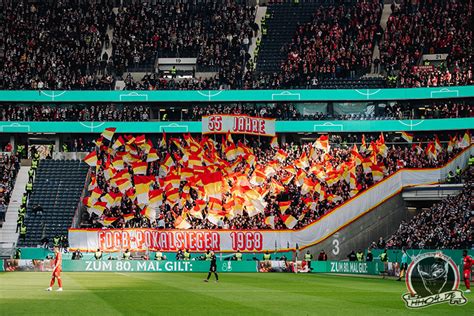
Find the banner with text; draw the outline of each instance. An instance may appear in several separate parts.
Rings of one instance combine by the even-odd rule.
[[[217,133],[225,133],[229,132],[235,134],[247,134],[263,136],[275,136],[275,119],[254,117],[243,115],[211,115],[202,117],[202,134]]]
[[[65,272],[205,272],[209,271],[210,261],[160,261],[138,260],[63,260],[62,270]],[[53,260],[23,260],[9,259],[4,262],[5,271],[12,272],[16,271],[33,272],[48,272],[52,271],[54,265]],[[252,261],[238,262],[234,261],[217,261],[217,272],[257,272],[257,261]]]
[[[133,251],[150,250],[175,251],[181,249],[188,249],[193,252],[202,252],[208,250],[223,252],[233,252],[239,250],[243,252],[254,252],[294,249],[297,244],[303,248],[319,243],[356,219],[399,192],[403,187],[435,183],[445,178],[449,171],[454,171],[456,167],[465,165],[474,147],[471,146],[442,168],[418,169],[401,169],[389,177],[339,206],[315,222],[299,230],[248,230],[244,231],[226,230],[173,230],[151,229],[80,229],[70,228],[69,233],[69,239],[71,250],[94,251],[99,248],[105,251],[121,251],[128,249]]]

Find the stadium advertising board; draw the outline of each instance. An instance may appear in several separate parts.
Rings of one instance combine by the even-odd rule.
[[[65,272],[208,272],[209,268],[209,261],[161,261],[139,260],[63,260],[62,270]],[[6,272],[18,271],[31,272],[48,272],[52,271],[54,265],[53,260],[25,260],[7,259],[4,264]],[[244,261],[240,262],[230,261],[219,261],[217,265],[218,272],[257,272],[257,261]]]
[[[201,251],[212,250],[222,252],[233,252],[239,250],[245,252],[257,252],[276,249],[285,250],[295,248],[296,244],[303,248],[319,243],[339,230],[401,191],[403,187],[436,183],[459,165],[465,165],[474,147],[470,146],[445,166],[441,168],[421,169],[402,169],[365,191],[344,203],[322,217],[317,221],[299,230],[249,230],[245,231],[213,230],[171,230],[149,229],[77,229],[73,228],[69,230],[69,242],[72,250],[79,249],[83,251],[94,251],[98,248],[107,251],[121,251],[128,248],[133,251],[138,250],[152,250],[173,251],[181,249],[188,249],[192,251]]]
[[[275,136],[275,119],[262,118],[243,115],[211,115],[202,117],[202,134],[219,133],[225,133],[229,132],[235,134],[246,134],[262,136]]]

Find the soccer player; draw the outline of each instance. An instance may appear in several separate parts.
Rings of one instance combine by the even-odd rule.
[[[401,280],[404,276],[407,270],[408,266],[408,256],[404,247],[402,249],[402,254],[400,270],[400,274],[398,279],[397,280],[397,281],[401,281]]]
[[[62,264],[62,255],[60,251],[59,252],[59,247],[54,247],[54,251],[55,255],[53,271],[52,276],[50,283],[50,287],[47,288],[47,291],[52,291],[52,288],[55,282],[56,277],[57,278],[59,289],[58,287],[57,291],[63,291],[62,286],[61,274]]]
[[[209,282],[209,280],[211,276],[212,273],[214,273],[216,279],[215,281],[217,284],[218,280],[217,267],[216,260],[216,256],[214,252],[212,250],[210,253],[211,256],[210,257],[211,264],[210,262],[210,269],[208,274],[207,279],[204,280],[204,282]]]
[[[469,256],[467,250],[463,250],[463,273],[464,281],[466,288],[466,293],[470,293],[470,281],[472,265],[474,264],[474,259]]]

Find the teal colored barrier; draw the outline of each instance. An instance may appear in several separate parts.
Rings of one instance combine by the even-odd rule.
[[[459,118],[455,119],[400,120],[379,120],[315,121],[276,121],[276,133],[305,132],[378,132],[401,131],[421,131],[444,130],[462,130],[471,129],[474,125],[474,118]],[[68,122],[9,122],[0,122],[0,133],[63,133],[66,131],[69,133],[101,133],[105,128],[112,127],[117,128],[117,133],[162,133],[164,130],[167,133],[202,133],[202,126],[201,122],[191,122],[187,121],[179,122]]]
[[[54,254],[51,250],[43,248],[32,248],[26,247],[24,248],[20,248],[21,250],[21,258],[24,259],[45,259],[48,255],[50,256],[54,256]]]
[[[0,272],[3,272],[4,270],[4,260],[0,260]]]
[[[110,102],[131,102],[135,103],[142,102],[228,102],[241,101],[246,102],[269,101],[353,101],[386,100],[433,99],[474,97],[474,86],[459,86],[455,87],[380,89],[307,90],[213,90],[157,91],[68,91],[8,90],[0,91],[0,102]]]
[[[407,262],[410,263],[413,258],[424,253],[431,252],[441,252],[452,259],[457,266],[462,270],[463,263],[463,259],[462,254],[463,250],[449,250],[451,249],[446,250],[428,249],[407,249],[407,253],[409,257]],[[401,249],[389,249],[387,250],[389,262],[396,262],[400,263],[401,261],[402,253]],[[372,253],[376,262],[380,262],[379,257],[383,250],[379,249],[373,249]],[[474,256],[474,250],[468,250],[468,252],[471,257]]]
[[[311,261],[311,268],[313,269],[313,273],[326,273],[349,274],[377,275],[379,275],[380,270],[383,265],[377,262],[362,262],[354,261],[356,262],[342,261]]]
[[[210,261],[155,261],[151,260],[147,261],[137,260],[90,260],[86,261],[82,260],[63,260],[63,271],[66,272],[203,272],[209,272]],[[245,261],[241,262],[231,261],[218,261],[217,266],[218,272],[257,272],[257,262]]]

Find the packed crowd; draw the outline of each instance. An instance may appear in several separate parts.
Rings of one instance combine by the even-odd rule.
[[[111,89],[114,82],[110,76],[98,75],[100,68],[100,57],[107,27],[107,20],[112,11],[107,5],[86,1],[80,2],[76,1],[32,2],[24,0],[15,1],[3,1],[2,14],[4,18],[3,29],[4,56],[2,60],[2,84],[5,89]]]
[[[395,103],[386,106],[385,111],[387,116],[399,119],[416,118],[428,119],[451,118],[470,117],[474,117],[474,106],[469,102],[461,102],[454,100],[446,100],[442,101],[436,101],[425,104],[422,106],[412,106],[402,103]]]
[[[15,183],[17,173],[20,168],[19,160],[17,156],[12,154],[2,154],[0,157],[0,221],[4,220],[5,213],[7,208],[10,201],[11,194]]]
[[[425,119],[474,117],[474,107],[469,100],[458,101],[453,99],[426,103],[415,103],[395,102],[382,106],[378,106],[376,110],[368,110],[362,111],[358,108],[343,107],[342,109],[337,108],[329,111],[323,103],[306,103],[302,104],[285,102],[271,103],[201,103],[178,106],[171,104],[152,104],[140,105],[118,104],[62,104],[58,105],[52,104],[4,104],[0,110],[0,121],[128,121],[132,122],[157,120],[162,121],[200,121],[203,116],[217,114],[248,115],[256,117],[274,118],[278,120],[378,120],[409,119],[421,118]]]
[[[298,28],[291,44],[286,49],[288,55],[281,68],[285,76],[282,85],[297,86],[306,85],[308,81],[316,77],[320,79],[342,77],[355,77],[357,72],[366,73],[372,65],[372,56],[377,32],[380,27],[380,19],[382,11],[381,1],[377,0],[360,1],[350,6],[343,5],[317,8],[312,21],[302,25]]]
[[[392,13],[388,20],[384,38],[380,44],[381,63],[389,74],[399,70],[399,86],[405,87],[464,85],[473,83],[472,68],[472,12],[472,3],[468,1],[452,1],[438,0],[434,1],[416,0],[403,0],[399,6],[392,4]],[[423,54],[449,54],[446,62],[442,64],[440,68],[434,68],[427,70],[417,71],[412,67],[418,64]]]
[[[148,121],[150,118],[150,107],[139,105],[91,104],[81,105],[77,104],[53,106],[49,105],[23,105],[11,104],[9,105],[3,105],[0,111],[0,121]]]
[[[125,69],[134,64],[138,65],[151,60],[153,63],[156,53],[160,57],[197,57],[197,64],[199,71],[218,71],[219,82],[233,84],[235,80],[241,80],[246,62],[249,58],[248,49],[255,32],[255,7],[243,5],[235,1],[221,1],[209,0],[196,2],[163,0],[154,5],[147,3],[138,3],[125,7],[121,7],[114,21],[114,37],[112,41],[113,49],[114,63],[117,67]]]
[[[317,9],[311,22],[298,26],[292,41],[281,48],[288,56],[282,63],[280,71],[271,74],[255,72],[250,64],[249,48],[259,27],[255,22],[256,8],[245,1],[228,1],[205,0],[192,2],[184,0],[162,0],[154,2],[141,2],[121,6],[115,13],[109,1],[74,1],[70,0],[32,3],[26,0],[16,1],[8,0],[2,7],[5,19],[4,55],[0,83],[4,89],[114,89],[116,79],[122,79],[126,71],[142,67],[153,68],[156,57],[197,57],[197,72],[216,71],[215,76],[209,78],[165,79],[156,74],[147,76],[141,82],[125,77],[125,89],[234,89],[319,88],[319,83],[329,78],[355,78],[369,71],[372,65],[384,68],[389,76],[398,76],[397,85],[403,87],[460,85],[472,84],[472,30],[469,26],[472,18],[472,3],[465,1],[447,1],[403,0],[399,6],[393,5],[383,41],[380,23],[382,8],[380,0],[359,1],[350,6],[337,3]],[[423,53],[448,53],[447,61],[440,67],[429,70],[414,71],[412,66],[417,65]],[[372,61],[374,45],[380,41],[381,58]]]
[[[339,136],[335,138],[323,135],[314,142],[301,145],[292,143],[279,145],[275,137],[269,145],[256,139],[234,142],[230,134],[223,136],[220,144],[206,137],[195,139],[189,134],[179,138],[162,139],[157,147],[143,136],[120,136],[108,142],[102,138],[101,144],[84,159],[93,168],[89,188],[90,196],[83,201],[88,211],[83,213],[82,222],[84,226],[103,227],[142,227],[211,229],[216,228],[243,229],[292,229],[302,227],[314,221],[340,204],[401,168],[428,168],[442,165],[469,143],[467,132],[464,137],[452,138],[447,148],[442,146],[438,140],[430,139],[427,146],[414,143],[410,146],[386,145],[384,135],[367,137],[351,134],[351,141],[357,140],[361,146],[352,145]]]
[[[473,176],[471,173],[469,181],[465,183],[464,188],[460,194],[456,196],[450,196],[429,208],[424,210],[408,221],[402,221],[398,229],[388,240],[387,247],[392,248],[400,248],[404,247],[412,249],[471,249],[474,244],[473,235],[474,222],[473,201]]]

